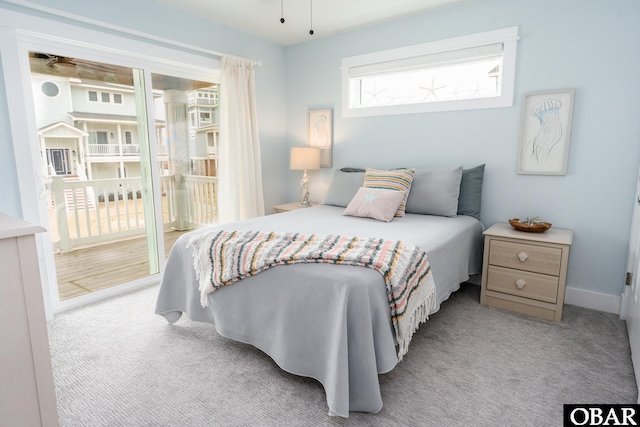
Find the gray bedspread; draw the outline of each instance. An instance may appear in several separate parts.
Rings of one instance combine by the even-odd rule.
[[[281,368],[290,373],[317,379],[324,387],[330,414],[348,418],[349,411],[376,413],[383,407],[377,375],[392,370],[398,362],[385,284],[381,275],[374,270],[353,266],[325,264],[303,264],[278,266],[221,289],[209,295],[209,307],[202,308],[191,253],[186,247],[191,235],[214,229],[208,228],[181,236],[171,250],[163,276],[155,311],[173,324],[184,312],[192,320],[213,323],[220,334],[231,339],[251,344],[268,354]],[[483,226],[476,219],[466,216],[452,218],[411,214],[388,223],[367,219],[343,216],[344,207],[320,206],[214,227],[220,229],[247,231],[280,231],[380,238],[405,241],[419,246],[427,253],[435,282],[437,302],[435,310],[472,274],[480,273],[482,253],[481,242]]]

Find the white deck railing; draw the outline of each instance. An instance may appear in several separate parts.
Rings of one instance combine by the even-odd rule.
[[[87,155],[92,156],[140,156],[140,144],[87,144]],[[158,155],[168,155],[168,147],[165,145],[157,145],[157,151]]]
[[[50,214],[54,249],[59,249],[63,252],[69,252],[78,247],[109,241],[145,233],[145,221],[142,183],[140,178],[107,179],[97,180],[67,181],[61,176],[54,176],[49,187],[53,204]],[[171,227],[181,230],[206,225],[214,225],[217,220],[217,177],[212,177],[185,175],[177,183],[175,174],[160,177],[160,187],[163,224],[165,228]],[[93,203],[87,203],[91,193],[93,193]]]
[[[185,175],[185,184],[189,199],[187,204],[188,210],[188,222],[192,224],[205,225],[215,223],[217,219],[217,177]]]

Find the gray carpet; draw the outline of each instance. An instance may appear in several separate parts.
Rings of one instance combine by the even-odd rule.
[[[479,305],[479,286],[464,284],[415,335],[405,359],[391,372],[380,376],[384,408],[377,414],[351,413],[349,420],[329,417],[323,389],[319,383],[283,372],[270,358],[252,347],[219,336],[212,325],[191,322],[184,317],[171,327],[162,317],[153,315],[157,286],[57,315],[49,327],[52,356],[61,426],[327,426],[348,425],[386,426],[540,426],[562,425],[562,403],[636,403],[637,394],[625,324],[614,315],[566,305],[562,323],[558,324]]]

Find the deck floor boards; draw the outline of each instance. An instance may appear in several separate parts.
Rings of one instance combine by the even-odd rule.
[[[64,300],[144,277],[149,274],[149,267],[146,237],[138,237],[98,245],[91,247],[77,249],[69,253],[59,253],[54,255],[60,300]],[[186,232],[172,231],[164,232],[165,252],[165,258],[176,240]]]

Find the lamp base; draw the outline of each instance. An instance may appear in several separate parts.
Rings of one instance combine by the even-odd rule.
[[[302,187],[302,197],[301,201],[299,205],[301,207],[311,207],[311,205],[309,201],[309,197],[308,184],[309,180],[306,169],[304,172],[302,180],[301,179],[300,184]]]

